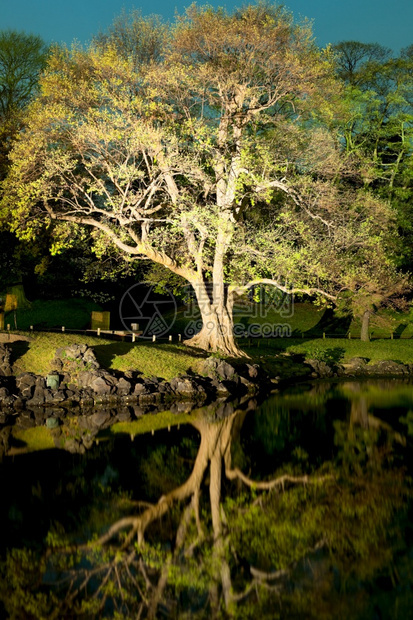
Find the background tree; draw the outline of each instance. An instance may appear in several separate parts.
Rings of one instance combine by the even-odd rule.
[[[11,148],[14,137],[24,123],[24,116],[23,111],[37,90],[40,73],[45,68],[48,52],[48,48],[43,40],[38,36],[12,30],[0,31],[0,181],[7,169],[7,155]]]
[[[6,175],[10,164],[8,156],[18,132],[23,128],[25,117],[24,110],[37,91],[40,73],[45,68],[48,52],[48,48],[43,40],[38,36],[12,30],[0,31],[0,183]],[[21,308],[28,305],[22,282],[22,277],[28,268],[28,264],[32,263],[31,256],[33,249],[19,243],[15,237],[6,231],[0,231],[0,238],[2,257],[2,267],[0,275],[0,291],[4,292],[9,288],[9,300],[6,310],[15,309],[17,303]]]
[[[109,240],[128,257],[144,257],[162,265],[191,284],[196,293],[204,327],[187,343],[231,355],[239,355],[232,331],[234,295],[262,280],[288,293],[322,294],[332,301],[346,285],[343,269],[352,261],[360,265],[358,250],[380,241],[390,219],[386,206],[365,193],[351,159],[341,157],[340,137],[332,125],[332,111],[340,92],[333,77],[330,56],[315,48],[308,24],[295,25],[291,16],[282,9],[262,4],[230,13],[192,6],[170,31],[170,43],[163,57],[149,64],[122,58],[112,45],[95,46],[85,52],[79,49],[55,51],[41,82],[43,91],[30,108],[28,127],[13,152],[14,165],[6,183],[3,208],[13,211],[13,227],[24,240],[38,235],[42,225],[60,221],[55,231],[66,240],[65,226],[74,224],[92,226],[94,243],[103,247]],[[330,266],[328,257],[338,256]]]
[[[364,43],[356,41],[342,41],[332,46],[337,55],[338,76],[347,83],[351,85],[357,85],[360,78],[360,74],[362,69],[366,63],[375,62],[381,63],[390,57],[391,50],[377,43]]]
[[[412,60],[406,48],[399,57],[392,57],[385,51],[364,58],[362,63],[356,66],[350,80],[342,68],[343,56],[339,54],[339,66],[338,75],[348,84],[347,91],[348,114],[346,123],[343,127],[343,140],[345,140],[347,153],[359,160],[365,185],[371,188],[374,193],[390,203],[395,211],[401,239],[401,244],[396,250],[399,256],[399,264],[406,270],[412,270],[412,212],[411,208],[412,186],[412,161],[411,157],[413,122],[413,99]],[[344,42],[335,47],[342,54],[346,51],[367,49],[369,45],[353,42]]]
[[[114,20],[108,31],[99,33],[93,40],[95,45],[101,50],[112,48],[116,49],[117,53],[125,60],[132,60],[137,71],[142,64],[147,64],[153,61],[159,61],[167,52],[170,33],[168,26],[159,16],[155,15],[146,18],[142,17],[140,10],[133,10],[129,12],[123,11],[119,17]]]

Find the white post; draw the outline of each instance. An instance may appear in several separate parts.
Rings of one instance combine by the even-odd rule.
[[[99,336],[100,338],[101,332],[101,328],[98,327],[97,330],[97,336]]]
[[[152,342],[156,342],[156,336],[155,333],[152,337]]]
[[[61,330],[63,331],[61,332],[65,332],[65,326],[62,326]]]
[[[135,333],[132,333],[132,343],[134,343],[136,338]]]

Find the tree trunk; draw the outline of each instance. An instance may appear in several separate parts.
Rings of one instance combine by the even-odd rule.
[[[215,286],[212,293],[209,293],[205,283],[191,283],[194,288],[202,320],[202,326],[201,331],[189,339],[183,342],[187,345],[202,348],[203,350],[211,352],[218,352],[231,357],[240,357],[245,355],[239,348],[234,337],[234,325],[232,309],[232,302],[224,290],[221,299],[217,298]]]
[[[366,310],[363,315],[362,319],[361,332],[361,337],[360,335],[361,340],[366,342],[370,340],[369,333],[369,324],[370,316],[371,314],[369,310]]]

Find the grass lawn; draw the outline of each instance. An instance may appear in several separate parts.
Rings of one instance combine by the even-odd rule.
[[[291,340],[290,344],[286,347],[286,351],[293,353],[303,354],[309,357],[322,358],[326,352],[336,350],[338,356],[341,354],[341,361],[345,361],[353,357],[361,357],[366,358],[373,363],[383,359],[388,360],[399,361],[405,363],[413,363],[413,342],[406,340],[375,340],[368,342],[362,342],[358,340],[353,340],[334,338],[325,338],[327,339],[295,340]]]
[[[21,341],[11,343],[13,367],[16,374],[24,371],[44,375],[49,372],[51,362],[57,348],[74,344],[87,344],[93,348],[99,362],[103,368],[120,371],[135,370],[146,376],[156,376],[169,380],[195,366],[197,361],[207,356],[204,352],[188,348],[181,344],[161,344],[138,340],[134,343],[118,342],[92,336],[64,333],[43,333],[33,333],[31,342]],[[251,340],[252,346],[242,343],[242,348],[250,357],[252,362],[262,363],[265,358],[269,363],[281,353],[299,354],[318,359],[324,359],[332,356],[339,361],[345,361],[353,357],[363,357],[373,362],[384,359],[413,364],[413,342],[409,340],[374,340],[366,343],[356,340],[334,338],[294,339],[289,337],[264,340]]]
[[[397,338],[389,340],[389,333],[381,332],[372,325],[373,336],[387,336],[386,340],[377,339],[366,343],[345,338],[320,338],[322,334],[350,332],[354,334],[359,333],[358,324],[337,320],[332,311],[309,304],[300,302],[294,304],[294,308],[286,307],[279,312],[272,306],[267,309],[252,305],[238,306],[235,311],[235,323],[242,323],[245,329],[254,324],[291,325],[292,338],[283,338],[239,340],[240,346],[254,361],[259,362],[266,358],[269,363],[281,352],[296,353],[319,359],[333,358],[342,361],[352,357],[365,357],[373,362],[382,359],[413,363],[413,342],[408,339],[413,329],[408,316],[395,316]],[[97,359],[103,368],[120,371],[135,370],[147,376],[157,376],[168,380],[196,365],[197,359],[205,357],[204,353],[177,343],[153,343],[147,340],[137,340],[136,343],[115,341],[84,334],[42,332],[27,333],[31,340],[27,342],[21,341],[12,343],[14,373],[28,371],[43,375],[47,374],[57,348],[76,343],[85,343],[94,348]],[[91,311],[100,307],[83,299],[71,300],[35,301],[29,310],[21,310],[17,312],[18,325],[35,327],[64,325],[68,329],[82,329],[88,326]],[[192,319],[186,315],[183,307],[178,312],[174,332],[185,334],[185,328]],[[6,316],[6,321],[13,325],[13,312]]]
[[[31,341],[19,341],[11,343],[13,367],[15,374],[25,371],[45,375],[50,371],[50,364],[57,348],[64,347],[74,343],[79,344],[85,343],[94,349],[98,362],[106,369],[123,371],[130,370],[136,370],[147,376],[157,376],[168,380],[187,371],[200,357],[205,357],[202,352],[191,349],[179,344],[162,344],[138,341],[136,343],[118,342],[102,338],[80,334],[37,332],[33,334],[24,334],[30,337]]]
[[[39,300],[31,301],[31,307],[26,309],[17,309],[16,314],[17,329],[24,330],[28,330],[32,324],[37,329],[59,328],[64,326],[68,329],[85,329],[89,327],[92,311],[99,311],[102,309],[97,303],[81,298],[79,299]],[[14,312],[12,311],[5,314],[5,325],[10,324],[12,329],[15,327]]]

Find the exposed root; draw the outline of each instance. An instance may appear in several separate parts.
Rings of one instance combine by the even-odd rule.
[[[243,474],[243,472],[237,468],[227,469],[225,472],[228,479],[231,480],[239,479],[250,488],[263,490],[267,490],[278,487],[284,488],[285,483],[298,484],[316,484],[332,478],[334,476],[329,475],[318,477],[310,477],[306,475],[302,476],[293,476],[286,474],[274,479],[267,481],[256,481]]]

